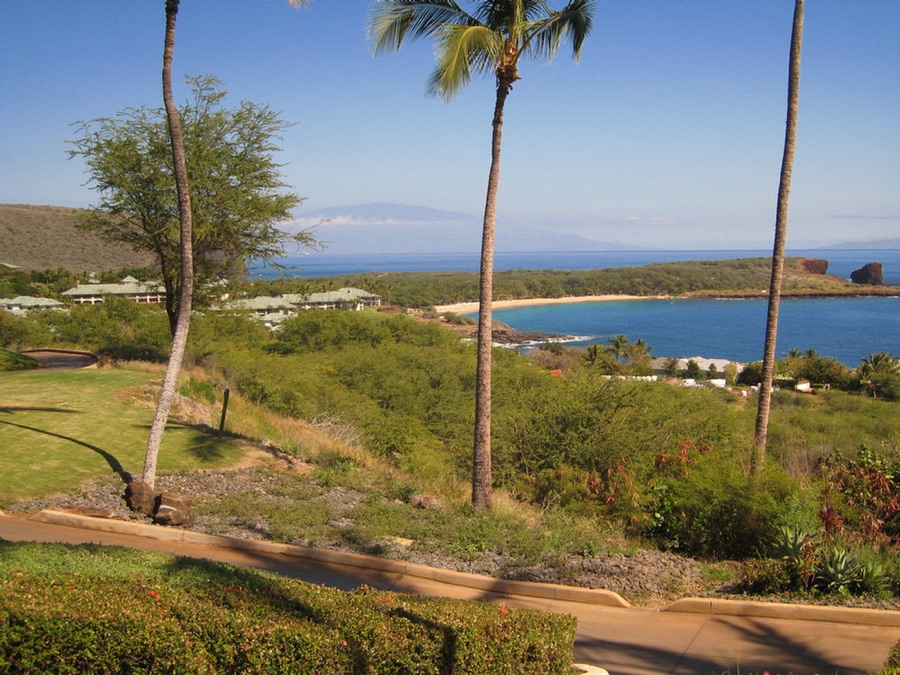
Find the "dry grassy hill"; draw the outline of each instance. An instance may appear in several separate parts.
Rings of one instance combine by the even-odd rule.
[[[0,204],[0,263],[15,265],[28,270],[54,269],[61,267],[74,272],[99,272],[130,267],[152,266],[154,259],[151,255],[137,253],[124,245],[108,243],[95,234],[77,229],[75,224],[82,209],[62,207]]]

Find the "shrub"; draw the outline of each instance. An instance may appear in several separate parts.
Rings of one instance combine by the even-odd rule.
[[[38,367],[38,361],[28,356],[12,351],[0,347],[0,371],[8,371],[33,369]]]
[[[677,544],[673,549],[686,554],[715,559],[746,559],[763,548],[774,536],[776,523],[781,521],[783,512],[797,488],[793,481],[777,471],[772,471],[762,480],[748,475],[716,452],[698,458],[696,465],[681,479],[668,481],[669,489],[662,494],[667,502],[665,535]],[[648,532],[652,537],[659,529]]]
[[[881,671],[880,675],[900,675],[900,642],[898,642],[891,650],[885,663],[884,670]]]
[[[144,566],[138,554],[99,548],[2,544],[17,559],[15,573],[0,563],[5,583],[0,588],[0,672],[153,672],[186,673],[241,672],[339,673],[398,673],[446,672],[480,674],[500,672],[570,673],[576,625],[575,618],[500,606],[382,592],[364,587],[350,593],[218,564],[150,554]],[[125,570],[105,559],[127,557]],[[31,555],[15,554],[23,546]]]
[[[878,397],[890,401],[900,401],[900,374],[892,373],[880,373],[872,376],[871,381],[873,394]]]
[[[738,592],[756,595],[777,595],[789,590],[792,586],[791,576],[788,567],[787,561],[782,559],[763,558],[746,560],[742,565],[741,577],[737,585]]]

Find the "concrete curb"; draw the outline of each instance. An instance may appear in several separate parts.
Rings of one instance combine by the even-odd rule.
[[[43,510],[31,516],[31,520],[57,525],[121,534],[129,534],[178,543],[187,543],[282,555],[424,579],[492,593],[624,608],[632,606],[619,595],[609,590],[580,588],[554,584],[514,581],[431,567],[423,565],[350,553],[256,540],[198,533],[177,528],[99,518],[52,510]]]
[[[51,524],[121,534],[129,534],[162,540],[282,555],[430,580],[493,593],[579,603],[618,608],[632,608],[631,604],[611,590],[589,589],[544,583],[513,581],[431,567],[402,561],[371,557],[365,555],[225,536],[204,534],[176,528],[92,517],[55,510],[42,510],[28,519]],[[885,627],[900,627],[900,611],[751,601],[741,601],[710,598],[682,598],[671,603],[658,611],[727,616],[830,622]]]
[[[771,602],[741,601],[707,598],[682,598],[671,603],[660,611],[716,615],[811,621],[816,621],[884,627],[900,627],[900,611],[863,608],[793,604]]]

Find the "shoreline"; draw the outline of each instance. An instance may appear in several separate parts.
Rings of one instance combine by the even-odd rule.
[[[592,302],[652,300],[683,299],[766,299],[769,294],[765,291],[737,291],[711,294],[695,293],[674,296],[665,294],[651,295],[612,294],[582,296],[568,296],[552,298],[531,298],[494,301],[492,307],[498,309],[544,305]],[[863,289],[852,289],[852,292],[791,291],[781,292],[781,299],[789,299],[844,298],[853,297],[863,298],[880,297],[892,298],[899,297],[896,286],[882,286]],[[477,313],[480,304],[475,301],[449,304],[436,305],[433,310],[438,313],[451,312],[459,314]]]
[[[502,300],[495,300],[492,304],[492,309],[498,309],[544,305],[592,302],[623,301],[658,299],[666,299],[670,297],[666,295],[650,296],[644,296],[621,294],[609,294],[605,295],[577,296],[569,296],[554,298],[537,298]],[[439,313],[452,312],[462,314],[477,312],[479,308],[479,302],[464,302],[452,304],[440,305],[434,307],[435,312]]]

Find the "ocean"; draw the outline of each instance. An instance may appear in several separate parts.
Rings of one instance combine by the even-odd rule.
[[[313,251],[307,255],[286,257],[279,262],[289,267],[287,275],[306,278],[377,272],[394,272],[479,271],[479,254],[474,253],[333,254],[326,251],[320,252]],[[633,251],[513,252],[498,252],[495,256],[495,270],[532,269],[578,270],[636,266],[654,263],[693,260],[714,260],[751,257],[771,257],[771,250],[639,250]],[[900,284],[900,249],[852,250],[807,249],[787,251],[787,255],[829,260],[829,274],[849,279],[851,272],[870,262],[883,262],[885,283]],[[271,269],[253,268],[250,272],[261,278],[277,278],[278,272]]]
[[[494,319],[520,330],[544,332],[576,336],[573,344],[605,343],[612,335],[623,334],[632,340],[642,339],[651,347],[653,356],[721,358],[744,363],[762,359],[767,308],[766,300],[669,299],[557,304],[493,310]],[[781,299],[776,352],[780,358],[792,348],[804,351],[814,348],[819,355],[833,357],[850,367],[855,367],[861,359],[875,352],[890,352],[900,357],[900,297],[854,298]]]
[[[612,335],[623,334],[632,340],[643,339],[656,356],[722,358],[745,363],[762,358],[766,311],[766,300],[669,299],[557,304],[494,310],[494,318],[520,330],[577,336],[576,344],[604,343]],[[897,297],[852,298],[782,299],[777,350],[779,357],[792,349],[815,349],[820,356],[832,356],[852,368],[872,352],[890,352],[900,357],[900,288]],[[662,262],[770,256],[772,251],[746,250],[708,251],[639,251],[497,253],[494,269],[544,269],[575,270],[633,266]],[[478,271],[477,253],[440,254],[341,255],[326,252],[288,258],[283,263],[294,266],[291,276],[314,277],[389,271]],[[886,284],[900,284],[900,250],[818,250],[791,250],[786,254],[829,260],[829,274],[849,279],[850,273],[869,262],[882,262]],[[265,269],[257,274],[270,278],[276,274]]]

